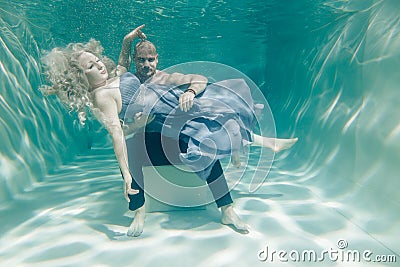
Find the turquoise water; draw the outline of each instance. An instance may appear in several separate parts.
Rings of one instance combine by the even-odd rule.
[[[371,250],[376,254],[397,255],[397,263],[354,263],[350,266],[398,266],[400,252],[399,181],[400,144],[399,75],[397,69],[400,62],[400,3],[396,0],[372,1],[315,0],[293,1],[173,1],[162,3],[154,1],[41,1],[32,2],[0,0],[1,51],[0,56],[0,137],[0,218],[0,261],[9,266],[172,266],[178,263],[188,266],[252,266],[269,264],[258,260],[257,253],[267,245],[275,249],[323,249],[336,248],[338,239],[346,239],[350,249]],[[107,55],[116,60],[124,33],[145,22],[147,36],[158,46],[161,69],[183,62],[202,60],[219,62],[236,68],[251,78],[259,87],[267,98],[275,119],[277,135],[282,137],[297,136],[301,139],[294,148],[276,156],[266,182],[254,193],[248,193],[249,180],[245,177],[232,193],[239,214],[252,228],[250,235],[242,236],[219,224],[218,210],[212,207],[204,211],[153,213],[147,216],[144,235],[136,241],[123,236],[130,221],[123,198],[118,168],[106,133],[95,122],[89,138],[88,130],[77,127],[73,117],[53,98],[44,99],[37,89],[41,82],[39,59],[41,51],[73,42],[96,38],[102,42]],[[286,265],[295,266],[307,264],[289,261]],[[324,261],[329,266],[349,264]],[[227,175],[233,177],[236,171],[228,168]],[[94,149],[86,149],[91,141]]]

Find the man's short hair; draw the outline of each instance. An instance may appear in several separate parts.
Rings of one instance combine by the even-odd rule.
[[[146,53],[154,55],[157,55],[156,49],[155,45],[151,42],[146,40],[142,40],[135,45],[133,55],[135,58],[138,52],[139,51],[143,51],[144,49]]]

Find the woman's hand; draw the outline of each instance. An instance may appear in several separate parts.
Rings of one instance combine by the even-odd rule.
[[[179,98],[179,103],[181,111],[187,112],[188,111],[191,109],[194,103],[195,94],[194,93],[190,91],[185,91]]]
[[[135,115],[132,122],[128,123],[127,122],[123,128],[124,134],[126,136],[133,134],[134,134],[139,130],[146,126],[148,124],[153,121],[154,117],[153,115],[146,116],[141,112],[139,112],[135,114]]]
[[[124,37],[124,41],[132,41],[137,38],[139,38],[143,40],[147,38],[145,34],[141,31],[145,24],[143,24],[135,29],[129,33]]]
[[[139,190],[133,189],[131,188],[132,182],[132,178],[130,174],[124,176],[124,196],[128,203],[130,202],[129,195],[134,195],[139,193]]]
[[[145,116],[144,116],[142,112],[138,112],[137,114],[136,112],[134,119],[134,123],[137,128],[142,128],[144,127],[152,121],[153,121],[154,117],[153,115]]]

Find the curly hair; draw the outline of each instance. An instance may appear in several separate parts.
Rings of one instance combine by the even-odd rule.
[[[102,55],[103,49],[99,41],[91,39],[86,43],[71,43],[64,48],[55,48],[45,54],[41,60],[43,65],[45,77],[51,85],[43,85],[38,89],[45,95],[56,94],[61,102],[65,104],[70,112],[77,111],[80,125],[85,125],[87,114],[86,110],[93,107],[93,102],[91,92],[91,88],[83,69],[78,62],[79,56],[84,52],[90,52],[100,59],[104,64],[109,74],[109,78],[116,76],[116,66],[114,62],[107,57]]]

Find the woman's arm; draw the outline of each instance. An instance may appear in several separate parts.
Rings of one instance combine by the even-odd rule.
[[[124,195],[128,202],[129,202],[128,194],[136,194],[140,191],[131,189],[132,179],[131,174],[129,170],[127,149],[126,147],[125,138],[119,121],[117,104],[115,96],[118,92],[117,90],[112,90],[101,90],[96,93],[95,98],[94,105],[100,112],[95,113],[96,117],[103,123],[110,134],[112,138],[114,149],[115,155],[119,164],[124,180]]]
[[[125,72],[129,70],[132,62],[130,55],[131,55],[131,44],[133,40],[137,38],[146,39],[146,35],[140,30],[146,25],[143,24],[132,31],[125,36],[123,40],[120,56],[119,57],[117,69],[120,69],[123,73],[124,67],[125,69],[124,73]]]

